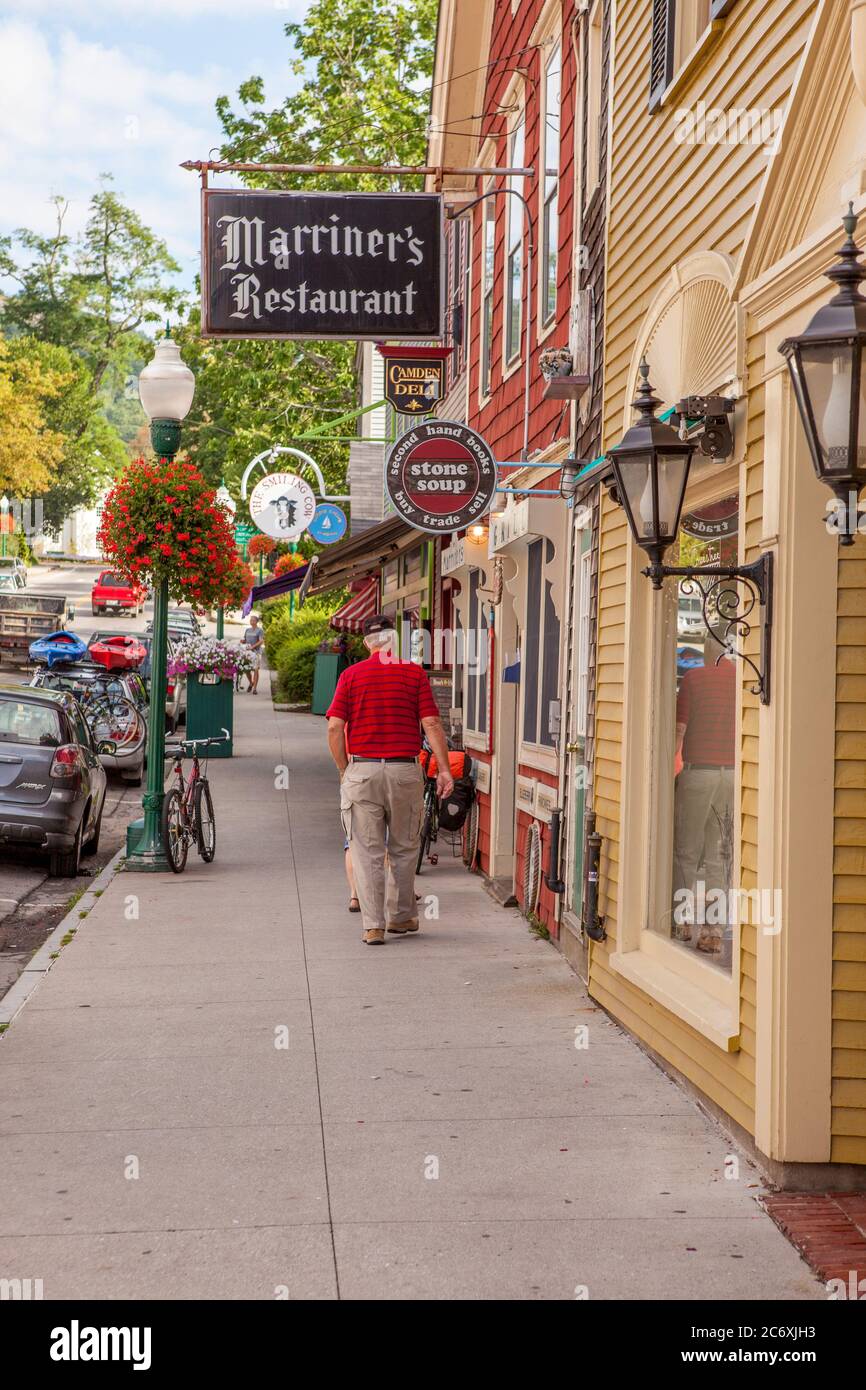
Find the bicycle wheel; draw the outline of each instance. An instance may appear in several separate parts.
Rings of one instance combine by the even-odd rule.
[[[162,839],[167,859],[173,872],[180,873],[185,869],[188,855],[188,837],[181,794],[178,788],[174,787],[167,792],[164,799],[162,813]]]
[[[196,784],[194,805],[196,837],[198,853],[206,863],[212,862],[215,856],[216,834],[214,811],[208,782],[202,778]]]
[[[435,786],[431,794],[430,788],[425,790],[424,811],[418,855],[416,866],[416,874],[420,874],[424,860],[435,837],[436,827],[436,800]]]

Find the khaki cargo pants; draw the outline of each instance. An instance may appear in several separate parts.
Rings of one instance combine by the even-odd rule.
[[[414,882],[423,811],[424,774],[417,762],[350,761],[341,781],[341,812],[344,829],[349,842],[364,931],[382,929],[388,924],[399,924],[417,919]],[[386,872],[385,859],[387,850],[389,867]]]

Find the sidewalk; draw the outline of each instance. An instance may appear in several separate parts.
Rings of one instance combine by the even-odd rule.
[[[590,1298],[809,1299],[825,1294],[757,1202],[758,1174],[741,1158],[739,1181],[725,1180],[726,1138],[589,1000],[557,949],[532,937],[519,913],[498,908],[464,870],[444,857],[418,883],[440,897],[441,917],[412,938],[390,939],[384,951],[364,948],[358,918],[347,914],[335,774],[326,754],[322,719],[273,711],[266,697],[236,701],[236,758],[210,764],[218,826],[217,859],[208,867],[193,854],[185,876],[118,874],[0,1043],[0,1277],[43,1279],[45,1298],[441,1298],[572,1299],[582,1285]],[[274,789],[281,764],[291,768],[289,792]],[[589,1028],[589,1047],[575,1050],[575,1027]]]

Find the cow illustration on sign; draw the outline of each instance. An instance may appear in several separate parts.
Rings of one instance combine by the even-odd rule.
[[[316,510],[316,500],[311,488],[300,476],[292,473],[274,473],[265,477],[256,485],[250,497],[249,506],[251,518],[260,531],[277,540],[290,540],[298,537],[306,530]]]

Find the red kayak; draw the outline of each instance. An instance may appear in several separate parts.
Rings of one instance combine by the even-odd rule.
[[[89,649],[90,658],[110,670],[128,670],[139,666],[147,657],[147,648],[133,636],[108,636],[94,643]]]

